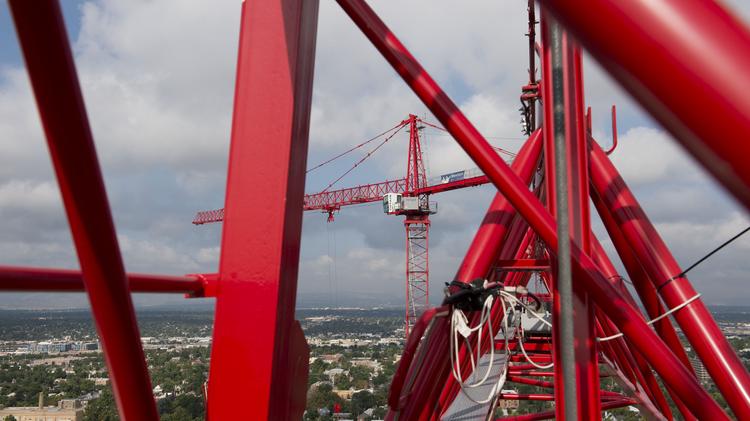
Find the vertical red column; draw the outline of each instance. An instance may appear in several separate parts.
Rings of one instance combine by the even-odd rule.
[[[233,121],[214,332],[208,395],[208,413],[211,420],[234,419],[239,403],[252,419],[300,419],[304,410],[309,350],[299,325],[294,319],[302,218],[317,22],[318,2],[314,0],[243,1]]]
[[[570,235],[584,254],[591,255],[588,177],[588,147],[586,143],[581,53],[579,48],[565,31],[562,35],[562,77],[553,81],[549,35],[550,29],[543,19],[542,30],[544,39],[543,48],[543,92],[545,173],[548,208],[555,218],[557,198],[555,191],[554,134],[553,83],[562,83],[564,89],[566,149]],[[573,296],[576,372],[578,416],[581,420],[600,419],[598,363],[595,342],[595,329],[593,304],[585,290],[573,279]],[[560,361],[560,341],[554,340],[556,414],[559,419],[564,419],[563,373]],[[559,301],[554,282],[553,287],[553,318],[559,318]],[[559,336],[558,323],[553,324],[553,339]]]

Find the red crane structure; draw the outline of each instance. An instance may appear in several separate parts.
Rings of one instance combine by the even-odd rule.
[[[583,47],[746,209],[750,211],[750,146],[750,98],[741,87],[750,85],[750,31],[715,0],[542,1],[541,40],[536,42],[534,3],[529,1],[530,78],[521,95],[528,138],[510,167],[364,0],[336,0],[343,10],[498,190],[457,271],[443,305],[423,312],[411,331],[390,388],[388,420],[489,419],[500,420],[601,419],[601,411],[635,405],[649,419],[675,419],[672,403],[683,419],[722,420],[731,418],[697,379],[673,320],[707,371],[734,418],[750,420],[750,376],[688,279],[688,271],[679,265],[611,161],[593,137],[585,113],[581,53]],[[233,119],[220,260],[217,274],[175,276],[138,275],[125,272],[59,2],[10,0],[10,6],[82,269],[78,271],[0,266],[0,289],[10,291],[85,291],[89,297],[121,419],[128,421],[149,421],[159,419],[131,298],[131,292],[172,292],[216,299],[206,417],[213,421],[235,419],[239,401],[249,419],[299,420],[305,411],[309,349],[299,323],[294,319],[319,2],[312,0],[243,1]],[[632,294],[591,230],[590,198],[635,289]],[[555,401],[554,410],[510,416],[496,414],[495,407],[508,401]],[[541,392],[516,393],[510,384],[535,386]],[[602,389],[602,377],[616,379],[617,390]],[[404,190],[420,195],[418,176]],[[534,50],[539,51],[541,78],[536,78]]]
[[[406,233],[406,293],[405,334],[407,338],[416,320],[429,307],[429,230],[431,223],[428,215],[437,213],[437,204],[429,200],[430,194],[487,184],[490,180],[477,169],[456,171],[428,180],[422,155],[420,132],[427,125],[440,130],[445,130],[421,119],[411,113],[407,118],[392,128],[308,170],[308,173],[372,142],[383,137],[383,141],[367,153],[342,175],[329,184],[322,192],[304,195],[303,207],[304,211],[322,211],[328,214],[328,222],[333,222],[335,213],[345,206],[382,201],[386,214],[405,216],[404,224]],[[332,186],[360,165],[401,130],[406,127],[409,135],[406,175],[404,178],[334,190],[329,190]],[[224,209],[197,212],[192,223],[198,225],[223,221]],[[500,152],[513,156],[511,152],[496,148]]]

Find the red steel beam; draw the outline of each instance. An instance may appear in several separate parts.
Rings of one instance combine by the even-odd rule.
[[[554,401],[556,397],[552,394],[529,394],[507,393],[502,393],[498,395],[498,399],[505,400],[519,400],[542,401]]]
[[[60,7],[57,1],[52,0],[31,2],[17,0],[9,2],[61,192],[86,287],[103,350],[120,415],[125,421],[157,420],[158,416],[143,351],[141,347],[140,336],[103,180]]]
[[[392,380],[389,392],[388,402],[390,407],[394,409],[398,409],[404,383],[408,375],[419,344],[428,327],[432,322],[436,314],[449,311],[447,307],[440,307],[426,310],[419,318],[413,327],[411,333],[408,338]]]
[[[486,277],[499,255],[505,236],[516,213],[509,201],[502,194],[497,193],[490,205],[469,247],[454,279],[461,282],[468,283],[475,279]],[[532,133],[518,154],[511,167],[517,173],[519,177],[528,184],[531,180],[538,163],[542,145],[541,138],[542,133],[540,129]],[[529,148],[528,154],[524,151]]]
[[[653,285],[651,280],[634,254],[630,245],[620,230],[615,220],[598,195],[592,193],[592,200],[596,208],[612,242],[630,278],[632,284],[641,301],[649,317],[653,319],[663,314],[665,310]],[[655,330],[675,354],[689,370],[693,372],[693,367],[683,346],[669,318],[663,318],[654,324]],[[612,279],[618,276],[600,244],[596,241],[598,249],[596,254],[600,262],[600,268],[604,264],[608,269],[603,272]],[[623,284],[620,289],[626,290]]]
[[[549,260],[543,259],[516,259],[512,260],[499,260],[495,266],[496,270],[513,271],[537,271],[548,270],[550,269]]]
[[[75,270],[31,268],[22,267],[0,266],[0,290],[7,291],[48,291],[71,292],[85,292],[85,282],[81,272]],[[128,286],[131,292],[166,293],[187,293],[198,296],[204,295],[204,281],[197,276],[186,276],[182,277],[146,274],[127,274]]]
[[[495,421],[533,421],[554,419],[556,414],[555,411],[544,411],[544,412],[505,417],[494,418]],[[629,399],[602,402],[601,407],[602,411],[620,408],[626,406],[637,405],[636,401]]]
[[[551,362],[551,354],[533,354],[535,355],[529,354],[532,360],[537,363],[543,363],[545,364]],[[527,362],[524,356],[520,354],[511,354],[509,360],[512,362]],[[523,368],[518,367],[522,370]]]
[[[552,346],[550,342],[525,341],[523,345],[524,350],[528,353],[548,353],[552,351]],[[510,341],[507,348],[511,351],[518,351],[518,341]],[[502,350],[506,349],[504,341],[497,341],[495,344],[495,350]]]
[[[312,194],[308,194],[304,196],[304,210],[326,210],[354,204],[373,202],[382,200],[384,195],[388,193],[403,193],[406,189],[406,179],[398,179],[400,180],[387,181],[379,183],[370,184]]]
[[[304,195],[303,205],[304,211],[316,210],[327,211],[336,210],[343,206],[381,201],[386,193],[404,193],[406,189],[406,179],[399,179],[376,183]],[[478,176],[452,182],[423,187],[416,190],[412,193],[416,195],[425,194],[434,194],[457,189],[487,184],[490,180],[485,176]],[[223,221],[224,215],[224,208],[220,209],[198,212],[191,223],[198,225]]]
[[[492,249],[478,250],[469,250],[466,255],[470,255],[473,251],[491,255],[496,255],[500,258],[517,258],[523,255],[527,244],[523,241],[527,239],[528,226],[524,220],[516,213],[512,218],[511,224],[504,236],[495,241],[502,239],[502,247],[497,251]],[[443,412],[460,392],[460,387],[451,375],[446,383],[443,391],[438,399],[438,405],[434,412]],[[502,325],[503,315],[503,306],[496,302],[491,310],[491,320],[494,332],[499,332]],[[527,184],[531,182],[534,172],[540,157],[536,156],[532,159],[526,156],[521,156],[518,160],[521,169],[524,165],[530,166],[528,176]],[[462,347],[460,357],[462,373],[470,373],[474,369],[467,351],[470,351],[471,347]],[[470,319],[471,326],[479,323],[480,313],[476,311]],[[493,344],[487,340],[482,346],[481,353],[487,353]],[[507,284],[511,283],[506,276],[502,276],[499,278]],[[496,273],[490,272],[485,279],[491,279]],[[520,161],[531,159],[530,163],[524,164]],[[525,154],[529,151],[524,148],[521,152]],[[498,340],[495,344],[505,342]],[[535,152],[540,155],[541,150]],[[541,134],[538,142],[541,143]]]
[[[513,393],[500,393],[497,399],[508,400],[521,400],[544,401],[554,401],[556,397],[552,394],[531,393],[527,394]],[[628,398],[616,393],[612,393],[610,394],[605,394],[600,398],[604,401],[619,401],[626,400],[629,402],[636,403],[636,401]]]
[[[606,70],[710,172],[750,210],[750,170],[746,157],[750,149],[747,144],[736,140],[750,138],[750,98],[741,87],[750,85],[750,31],[720,3],[714,0],[603,0],[587,3],[584,9],[577,0],[545,0],[540,3],[567,27]],[[721,121],[722,130],[716,130],[716,121]]]
[[[318,8],[316,0],[243,1],[226,197],[213,340],[208,387],[208,418],[212,420],[236,419],[238,403],[242,403],[248,419],[301,419],[305,406],[309,351],[299,324],[294,318],[308,140]]]
[[[595,142],[591,142],[591,180],[595,191],[610,216],[614,219],[623,235],[669,309],[677,307],[697,294],[686,276],[675,278],[683,271],[627,186],[607,156]],[[701,300],[695,300],[672,315],[676,320],[735,414],[739,419],[750,419],[750,378],[741,361]]]
[[[558,244],[555,222],[540,202],[495,151],[444,92],[365,2],[361,0],[337,0],[341,7],[417,95],[492,182],[547,244],[552,252],[556,252]],[[649,327],[639,315],[603,277],[591,259],[573,242],[572,249],[574,275],[580,277],[581,281],[598,304],[607,307],[611,318],[634,345],[641,351],[667,384],[673,387],[694,413],[707,419],[727,419],[726,415]]]
[[[655,318],[664,312],[663,308],[654,288],[650,285],[642,268],[633,255],[629,245],[625,241],[608,212],[596,195],[592,194],[591,198],[605,226],[622,262],[629,274],[635,289],[650,318]],[[691,372],[693,368],[669,318],[664,318],[655,324],[655,329],[659,335],[682,362]],[[592,234],[594,250],[594,257],[605,276],[614,282],[619,282],[618,287],[631,302],[635,302],[623,282],[597,238]],[[648,365],[638,353],[633,353],[632,357],[648,382],[648,387],[656,397],[661,392]],[[688,409],[674,393],[671,389],[667,387],[668,392],[685,419],[690,421],[695,419]],[[627,346],[621,338],[616,340]]]

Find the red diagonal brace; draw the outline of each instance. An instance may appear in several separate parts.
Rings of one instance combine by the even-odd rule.
[[[157,413],[134,311],[101,173],[59,4],[51,0],[30,2],[19,0],[10,2],[12,12],[57,177],[97,328],[101,341],[119,411],[123,419],[129,421],[158,420]]]
[[[597,195],[604,205],[601,209],[607,209],[609,214],[616,222],[622,234],[631,246],[634,254],[638,259],[664,301],[672,309],[697,295],[687,277],[676,277],[682,270],[614,166],[606,155],[595,142],[591,142],[591,166],[592,184]],[[701,300],[695,300],[673,315],[719,389],[737,417],[741,419],[750,419],[750,378],[742,363]]]

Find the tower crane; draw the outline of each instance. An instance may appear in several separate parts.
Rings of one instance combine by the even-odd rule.
[[[385,214],[403,216],[406,236],[406,306],[404,327],[407,338],[419,315],[429,306],[429,231],[431,222],[429,216],[437,212],[437,203],[429,200],[431,194],[485,184],[489,182],[488,178],[476,168],[452,172],[428,179],[424,163],[420,133],[426,126],[443,131],[442,127],[430,123],[410,113],[406,118],[392,128],[333,157],[309,169],[308,173],[379,139],[384,139],[367,153],[349,169],[320,192],[305,195],[303,205],[304,211],[321,211],[328,214],[328,222],[333,222],[335,213],[345,206],[382,201]],[[361,164],[404,128],[408,130],[409,140],[406,173],[404,178],[332,190],[330,188]],[[195,225],[219,222],[224,219],[224,209],[197,212],[193,221]],[[503,149],[495,148],[500,152],[511,158],[514,154]]]

